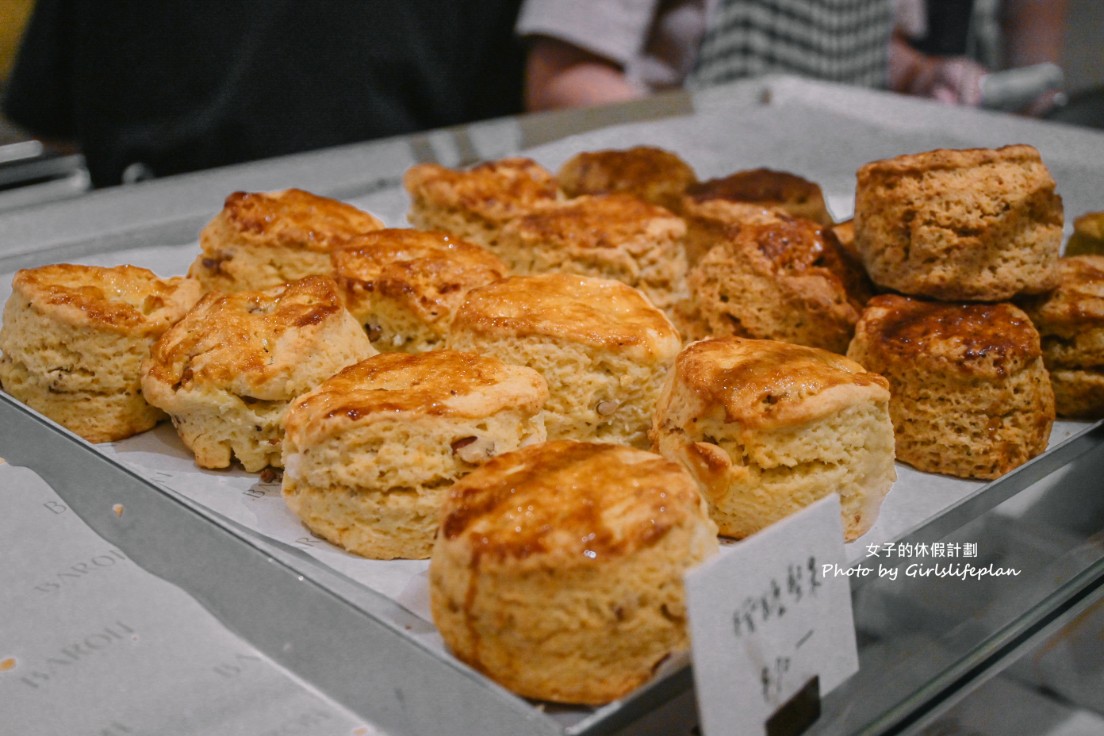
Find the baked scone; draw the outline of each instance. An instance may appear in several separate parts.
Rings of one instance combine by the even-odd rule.
[[[1069,256],[1097,254],[1104,255],[1104,211],[1084,213],[1076,218],[1073,225],[1074,229],[1066,245],[1065,254]]]
[[[404,173],[403,184],[410,198],[408,221],[417,228],[449,232],[495,251],[500,230],[509,220],[561,199],[561,194],[552,174],[533,160],[521,157],[513,157],[483,163],[462,171],[431,163],[416,164]]]
[[[141,365],[153,342],[201,298],[201,286],[193,279],[160,278],[147,269],[126,265],[109,268],[68,264],[55,264],[16,272],[0,329],[0,384],[7,393],[91,442],[116,441],[151,428],[166,415],[145,401],[140,384]]]
[[[444,232],[386,228],[355,237],[346,247],[332,251],[333,273],[345,296],[347,308],[366,329],[376,348],[382,352],[423,352],[443,347],[449,324],[455,311],[470,289],[501,279],[510,274],[507,265],[484,248]]]
[[[1062,238],[1063,206],[1054,181],[1036,149],[1025,144],[992,149],[937,150],[867,163],[858,170],[854,219],[856,247],[873,282],[880,286],[913,296],[923,296],[946,301],[1005,301],[1017,295],[1044,293],[1057,285],[1057,262]]]
[[[644,200],[668,209],[676,209],[686,188],[697,182],[697,176],[692,167],[674,152],[654,146],[641,145],[623,149],[613,149],[579,152],[565,161],[557,171],[556,178],[561,190],[569,197],[620,192],[634,195]]]
[[[618,281],[570,274],[556,273],[513,277],[472,290],[454,317],[447,343],[449,347],[497,357],[506,362],[528,366],[540,372],[548,383],[550,396],[545,408],[545,421],[550,439],[602,440],[646,447],[653,408],[667,371],[681,346],[679,335],[668,318],[639,291]]]
[[[845,538],[852,541],[868,531],[876,519],[883,500],[895,480],[893,428],[889,416],[889,386],[885,379],[846,357],[822,350],[775,341],[729,337],[691,343],[680,353],[657,406],[652,437],[657,452],[686,466],[702,488],[710,513],[722,535],[744,538],[832,493],[839,493]]]
[[[268,290],[208,294],[154,344],[142,371],[141,385],[148,401],[168,413],[183,443],[192,451],[200,468],[226,468],[235,457],[247,471],[258,471],[268,466],[281,467],[282,418],[290,401],[347,366],[376,354],[363,328],[345,308],[336,284],[329,276],[312,276]]]
[[[289,189],[267,193],[234,192],[228,196],[220,213],[205,226],[199,236],[200,254],[189,269],[189,275],[199,280],[207,291],[234,291],[267,289],[314,274],[327,275],[331,274],[330,251],[344,245],[355,235],[384,227],[383,223],[374,216],[346,203],[297,189]]]
[[[443,350],[417,354],[382,353],[344,369],[294,401],[285,416],[283,495],[289,507],[312,532],[352,552],[374,559],[424,559],[430,556],[441,506],[451,484],[491,457],[546,439],[541,409],[547,397],[547,385],[536,371],[474,354]]]
[[[1067,256],[1059,260],[1059,286],[1049,294],[1024,300],[1022,306],[1041,335],[1044,365],[1048,368],[1055,394],[1056,411],[1059,416],[1083,418],[1104,418],[1104,255]]]
[[[619,280],[641,290],[658,307],[667,310],[686,298],[686,261],[683,242],[686,228],[682,219],[663,208],[627,194],[616,193],[605,195],[584,195],[515,219],[502,228],[497,252],[516,274],[566,272]]]
[[[1039,335],[1024,311],[1009,303],[987,304],[931,302],[895,295],[880,295],[868,302],[847,355],[888,380],[892,396],[889,407],[895,431],[897,459],[923,471],[977,479],[993,479],[1011,470],[1046,450],[1055,415],[1054,396],[1042,358]]]
[[[831,231],[809,220],[780,215],[770,221],[734,228],[689,270],[688,279],[691,307],[680,313],[679,324],[687,338],[734,336],[780,340],[845,353],[865,301],[870,297],[870,285],[860,265],[846,254]]]
[[[688,186],[681,201],[687,215],[700,211],[727,219],[723,214],[728,210],[736,220],[749,209],[768,209],[811,220],[825,226],[833,224],[834,220],[828,210],[821,187],[816,183],[791,172],[760,168],[734,172],[726,176],[707,180]]]
[[[456,657],[519,695],[546,701],[596,705],[619,698],[650,679],[657,665],[670,654],[689,648],[683,573],[717,552],[716,528],[707,517],[695,483],[680,466],[652,453],[616,445],[559,441],[529,447],[494,458],[456,483],[448,495],[429,569],[431,615],[445,642]]]

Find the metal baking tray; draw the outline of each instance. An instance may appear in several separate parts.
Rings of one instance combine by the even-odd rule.
[[[638,733],[668,701],[685,711],[692,680],[687,660],[671,663],[655,680],[622,700],[600,708],[554,707],[519,699],[447,655],[426,618],[419,591],[425,563],[374,563],[336,551],[279,516],[272,488],[241,472],[200,471],[167,426],[119,444],[93,446],[0,394],[0,457],[35,470],[97,531],[144,567],[187,590],[233,629],[336,700],[394,734],[611,734],[630,725]],[[230,192],[294,186],[352,201],[394,225],[405,224],[406,199],[399,182],[402,172],[416,161],[435,160],[452,167],[521,151],[552,168],[574,152],[647,143],[677,151],[705,178],[759,165],[792,171],[820,183],[838,217],[849,212],[855,170],[868,160],[938,147],[994,146],[1024,142],[1037,146],[1057,179],[1069,215],[1100,207],[1094,183],[1101,180],[1104,134],[1005,116],[950,108],[881,93],[777,77],[607,109],[504,120],[195,174],[10,213],[0,219],[0,299],[7,300],[11,274],[18,268],[62,261],[143,265],[162,275],[181,274],[197,252],[194,236]],[[874,530],[848,547],[849,560],[859,560],[867,543],[943,537],[1102,443],[1098,427],[1090,422],[1059,422],[1047,453],[993,483],[973,482],[917,473],[903,467]],[[110,510],[119,502],[128,508],[126,525]]]

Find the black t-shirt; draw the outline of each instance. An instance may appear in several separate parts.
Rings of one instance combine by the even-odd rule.
[[[75,139],[84,152],[95,185],[118,184],[125,168],[139,162],[158,176],[520,113],[523,53],[513,31],[519,0],[159,0],[38,0],[5,94],[4,109],[9,118],[41,137]]]

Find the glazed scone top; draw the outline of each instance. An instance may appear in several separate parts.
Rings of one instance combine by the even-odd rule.
[[[840,243],[833,230],[808,219],[780,215],[775,218],[760,222],[747,222],[734,231],[736,241],[748,244],[759,252],[770,264],[773,270],[780,275],[800,276],[806,274],[820,276],[837,286],[846,294],[849,305],[859,311],[870,296],[871,289],[860,264],[851,257]]]
[[[129,265],[106,267],[66,264],[55,264],[17,271],[12,281],[13,292],[27,300],[38,312],[57,322],[74,326],[139,335],[158,335],[180,319],[200,298],[202,290],[197,281],[177,277],[163,279],[147,269]]]
[[[313,276],[268,290],[208,294],[152,347],[148,372],[151,378],[171,386],[211,385],[258,400],[288,400],[311,388],[318,382],[319,364],[327,365],[324,333],[330,326],[350,319],[335,282],[330,277]],[[374,354],[374,349],[367,345],[367,354]]]
[[[723,177],[706,180],[688,187],[685,193],[688,199],[698,204],[714,201],[756,205],[781,209],[794,208],[803,215],[824,224],[831,224],[825,208],[822,190],[818,184],[793,173],[765,168],[757,168],[735,172]]]
[[[547,273],[527,276],[513,276],[498,282],[471,290],[454,318],[453,328],[485,335],[519,337],[544,336],[627,353],[640,353],[643,359],[675,354],[680,346],[680,337],[669,319],[638,290],[616,280],[560,273]]]
[[[359,290],[374,292],[387,297],[407,302],[428,314],[444,307],[453,308],[466,289],[474,285],[481,285],[507,276],[510,270],[499,258],[482,247],[447,233],[403,228],[386,228],[360,235],[350,240],[346,246],[330,253],[335,275],[351,297]]]
[[[1061,258],[1058,262],[1060,280],[1058,288],[1044,296],[1026,301],[1027,310],[1039,331],[1051,334],[1073,336],[1082,330],[1104,327],[1104,255],[1081,255]]]
[[[318,252],[327,252],[343,244],[354,235],[382,228],[383,224],[378,218],[349,204],[302,190],[293,188],[274,192],[234,192],[226,198],[223,209],[208,228],[217,222],[230,229],[241,239],[275,243],[290,247],[299,247]],[[201,233],[201,244],[217,247],[218,243],[205,244]]]
[[[884,377],[868,371],[855,361],[828,351],[779,341],[727,337],[700,341],[687,346],[677,358],[674,371],[679,383],[697,397],[704,411],[716,406],[723,409],[726,422],[736,422],[748,427],[765,428],[807,423],[823,417],[858,400],[886,401],[889,397],[889,383]]]
[[[513,157],[483,163],[466,170],[458,170],[431,163],[418,164],[408,168],[403,178],[404,186],[415,202],[424,202],[440,208],[461,208],[492,222],[501,222],[525,213],[538,206],[558,201],[560,197],[559,189],[551,173],[529,158]]]
[[[529,368],[505,363],[495,358],[451,349],[416,354],[384,353],[347,367],[295,401],[286,419],[287,432],[300,436],[326,436],[339,433],[352,424],[379,418],[411,418],[417,416],[485,417],[507,408],[526,408],[531,414],[539,410],[548,398],[547,384],[539,373]]]
[[[858,327],[868,344],[868,349],[895,356],[899,359],[921,366],[935,361],[949,365],[965,372],[1001,378],[1024,369],[1041,357],[1040,335],[1026,314],[1012,303],[954,303],[927,301],[895,295],[879,295],[869,302]]]
[[[681,466],[658,455],[626,446],[561,440],[526,447],[494,458],[453,485],[445,505],[439,532],[446,543],[470,545],[471,566],[478,566],[482,560],[557,567],[592,566],[653,546],[674,528],[689,523],[707,524],[696,485]]]
[[[697,180],[695,170],[675,153],[653,146],[636,146],[631,148],[581,152],[568,159],[557,172],[557,180],[562,190],[571,197],[587,194],[599,194],[617,192],[627,192],[653,202],[658,202],[680,193]]]
[[[511,222],[507,228],[525,241],[554,245],[560,248],[617,248],[627,243],[650,242],[658,240],[677,240],[685,235],[686,228],[684,220],[662,207],[625,193],[614,193],[601,195],[585,195],[529,214]]]

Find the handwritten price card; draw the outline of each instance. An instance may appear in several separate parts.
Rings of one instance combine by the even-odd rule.
[[[742,541],[687,574],[686,581],[692,643],[693,666],[702,726],[707,735],[798,733],[802,728],[778,727],[781,713],[813,691],[813,706],[817,706],[816,689],[822,696],[859,669],[848,576],[830,572],[846,567],[839,499],[834,494]]]

